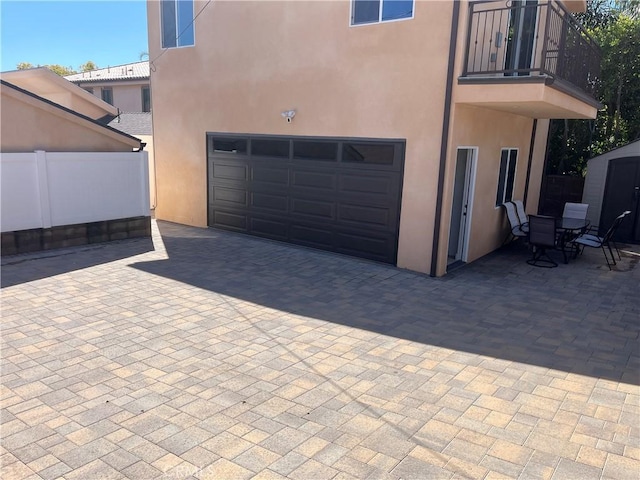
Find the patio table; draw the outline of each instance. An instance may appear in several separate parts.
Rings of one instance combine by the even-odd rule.
[[[590,224],[589,220],[572,218],[567,217],[563,217],[556,220],[556,231],[558,234],[558,242],[563,254],[564,262],[566,265],[568,262],[568,258],[567,245],[580,234],[587,230]]]

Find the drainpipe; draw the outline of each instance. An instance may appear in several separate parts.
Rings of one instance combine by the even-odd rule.
[[[440,233],[442,220],[442,213],[443,195],[448,145],[448,140],[451,112],[451,105],[454,71],[455,53],[457,44],[460,2],[454,0],[453,4],[451,30],[447,77],[444,104],[444,114],[442,132],[439,169],[436,208],[436,212],[434,224],[434,230],[430,276],[436,276]]]
[[[524,193],[523,196],[523,204],[526,209],[526,207],[529,187],[531,170],[533,157],[533,153],[535,144],[535,139],[537,127],[537,119],[534,119],[533,121],[528,160]]]

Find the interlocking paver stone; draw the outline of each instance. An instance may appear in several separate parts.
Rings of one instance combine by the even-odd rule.
[[[3,479],[56,478],[196,479],[213,478],[369,479],[510,478],[533,479],[636,479],[640,466],[640,275],[638,247],[630,248],[611,272],[595,251],[567,264],[548,271],[526,265],[527,252],[515,246],[504,249],[439,279],[369,262],[219,231],[153,222],[153,240],[138,239],[2,258],[0,441]]]

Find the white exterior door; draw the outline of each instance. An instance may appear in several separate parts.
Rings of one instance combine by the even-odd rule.
[[[469,234],[471,215],[471,208],[473,196],[473,186],[475,175],[475,166],[477,154],[477,148],[466,148],[462,147],[457,149],[457,156],[454,181],[453,200],[451,214],[451,222],[448,251],[448,265],[458,261],[466,262],[467,258],[469,242]]]

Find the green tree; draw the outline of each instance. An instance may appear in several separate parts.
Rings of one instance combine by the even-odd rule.
[[[78,73],[78,72],[71,67],[67,67],[56,64],[51,64],[53,65],[46,65],[46,67],[55,73],[61,76],[64,76],[73,74]]]
[[[601,75],[596,96],[603,106],[596,120],[555,120],[551,122],[549,136],[547,174],[583,174],[589,158],[640,138],[640,0],[594,0],[589,2],[587,12],[578,16],[602,49]]]
[[[594,36],[601,46],[603,54],[600,95],[600,100],[605,107],[599,133],[599,140],[605,148],[608,143],[612,147],[618,146],[640,137],[640,18],[635,20],[629,16],[623,14],[604,28],[595,31]]]
[[[87,62],[81,65],[80,64],[79,71],[82,72],[86,72],[98,69],[99,68],[96,63],[90,60],[87,61]]]
[[[45,65],[44,66],[60,76],[64,76],[79,73],[71,67],[66,67],[61,65],[55,64]],[[28,62],[19,62],[16,67],[19,70],[34,68],[41,67],[44,65],[37,64],[39,65],[34,65]]]

